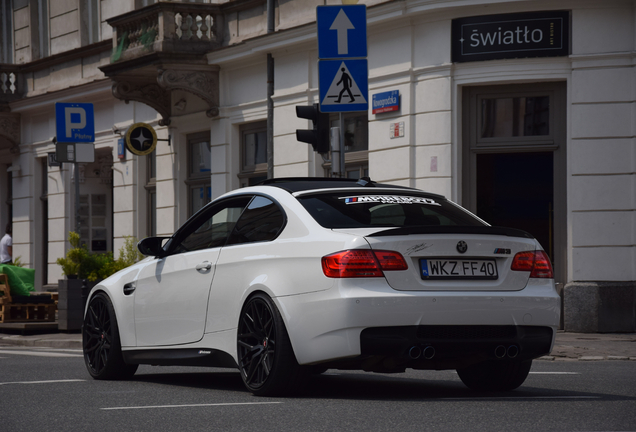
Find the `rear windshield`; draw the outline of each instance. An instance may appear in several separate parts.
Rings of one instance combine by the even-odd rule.
[[[349,192],[337,194],[319,194],[299,197],[298,200],[320,225],[326,228],[402,227],[417,226],[485,226],[481,221],[462,209],[445,199],[437,197],[428,197],[411,193],[405,194],[367,193],[356,195]]]

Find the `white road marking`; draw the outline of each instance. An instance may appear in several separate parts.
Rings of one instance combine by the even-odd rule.
[[[30,381],[12,382],[8,382],[0,383],[0,385],[19,384],[41,384],[56,383],[77,382],[83,382],[86,380],[80,379],[68,379],[66,380],[56,380],[34,381]]]
[[[580,375],[580,373],[578,372],[530,372],[530,374],[535,374],[554,375]]]
[[[0,350],[0,354],[28,355],[29,356],[53,357],[83,357],[83,354],[73,354],[57,352],[37,351],[10,350]]]
[[[195,404],[173,405],[142,406],[124,407],[117,407],[99,408],[102,410],[121,410],[144,409],[169,408],[199,407],[229,406],[257,405],[270,404],[280,404],[284,402],[254,402],[252,403],[227,403],[205,404]]]

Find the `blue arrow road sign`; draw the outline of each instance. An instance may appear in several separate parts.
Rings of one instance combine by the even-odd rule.
[[[364,111],[368,111],[368,64],[366,59],[349,59],[345,60],[319,60],[319,78],[320,112],[343,112]]]
[[[95,136],[94,112],[92,103],[55,103],[56,125],[56,134],[57,142],[78,143],[89,143],[94,142]]]
[[[366,5],[347,5],[345,6],[317,6],[317,15],[318,53],[320,59],[351,58],[356,58],[367,57],[367,36]]]

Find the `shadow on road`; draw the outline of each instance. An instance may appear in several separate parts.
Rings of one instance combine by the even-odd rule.
[[[422,374],[422,378],[416,377],[331,370],[324,374],[307,377],[293,394],[283,398],[308,399],[399,401],[486,401],[527,402],[528,400],[553,403],[561,401],[636,401],[636,398],[622,395],[606,394],[524,386],[516,390],[507,392],[479,392],[471,390],[464,386],[455,373],[450,371]],[[217,371],[211,372],[207,371],[198,372],[162,373],[137,374],[133,379],[139,382],[147,382],[163,385],[177,386],[235,392],[248,393],[244,387],[239,373],[232,371]]]

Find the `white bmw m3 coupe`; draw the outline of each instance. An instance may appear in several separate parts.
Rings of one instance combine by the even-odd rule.
[[[442,196],[410,188],[379,184],[367,179],[289,178],[268,180],[260,185],[228,192],[194,214],[173,236],[145,238],[137,247],[147,258],[97,284],[88,296],[82,333],[84,357],[88,371],[95,379],[126,379],[135,373],[139,364],[204,366],[238,368],[247,389],[257,395],[279,395],[291,391],[306,373],[321,373],[328,369],[359,370],[384,373],[403,372],[407,368],[426,370],[455,369],[466,386],[479,390],[512,390],[523,384],[534,359],[550,353],[560,318],[560,298],[556,293],[551,262],[539,243],[528,232],[492,226]]]

